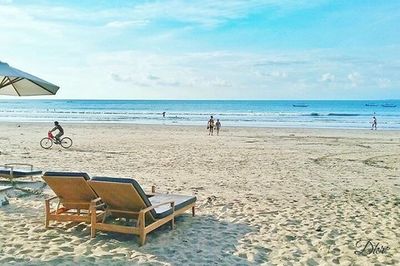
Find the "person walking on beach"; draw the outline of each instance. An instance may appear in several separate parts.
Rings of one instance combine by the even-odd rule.
[[[372,121],[372,125],[371,130],[375,130],[373,129],[377,130],[377,120],[375,116],[373,116]]]
[[[209,130],[209,135],[213,135],[214,125],[214,120],[213,116],[210,116],[210,118],[207,125],[207,129]]]
[[[57,130],[59,131],[55,136],[56,142],[54,143],[58,144],[61,143],[60,140],[61,136],[64,134],[64,130],[63,129],[59,123],[60,122],[56,121],[54,123],[55,127],[49,132],[52,132]]]
[[[221,127],[221,124],[219,119],[217,119],[216,124],[215,124],[217,132],[217,136],[219,136],[219,132]]]

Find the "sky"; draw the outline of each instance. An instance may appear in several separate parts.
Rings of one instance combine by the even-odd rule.
[[[62,87],[54,98],[64,99],[287,99],[400,99],[400,0],[375,1],[363,0],[174,0],[167,1],[81,0],[57,1],[53,0],[0,0],[0,60]]]

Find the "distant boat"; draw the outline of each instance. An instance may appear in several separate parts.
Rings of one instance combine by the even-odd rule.
[[[390,104],[382,104],[382,107],[395,107],[398,105]]]
[[[371,107],[375,107],[379,105],[377,104],[365,104],[365,106]]]
[[[308,107],[308,105],[304,104],[293,104],[293,107]]]

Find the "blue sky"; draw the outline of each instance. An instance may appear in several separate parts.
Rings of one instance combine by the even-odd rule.
[[[95,98],[100,99],[389,99],[400,98],[400,36],[398,30],[400,23],[400,1],[338,0],[264,0],[120,1],[50,1],[44,0],[34,1],[0,0],[0,60],[61,86],[56,98],[81,99]]]

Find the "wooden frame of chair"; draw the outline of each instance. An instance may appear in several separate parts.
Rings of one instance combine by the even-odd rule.
[[[82,201],[81,202],[77,201],[66,201],[61,198],[55,196],[45,200],[45,227],[48,228],[50,221],[69,222],[67,221],[74,222],[80,222],[91,223],[90,203]],[[58,199],[58,203],[55,210],[51,210],[51,201],[56,200],[54,199]],[[68,206],[73,205],[76,207],[74,208],[59,207],[62,205],[66,205]],[[100,202],[97,207],[103,206]]]
[[[8,179],[12,182],[15,179],[23,177],[30,177],[30,178],[33,182],[33,176],[41,175],[42,172],[41,171],[37,171],[39,172],[32,175],[14,176],[14,172],[15,168],[22,167],[28,167],[32,173],[32,170],[33,172],[34,168],[32,164],[24,163],[6,163],[8,164],[0,165],[0,166],[6,168],[10,169],[10,173],[8,174],[0,174],[0,178],[1,177]]]
[[[42,177],[57,195],[44,200],[45,201],[45,227],[48,228],[50,221],[67,222],[82,222],[91,223],[91,215],[90,211],[91,201],[99,196],[93,191],[87,183],[87,182],[83,177],[75,176],[44,176]],[[51,208],[52,202],[57,199],[58,199],[57,207],[53,209]],[[102,206],[101,202],[98,202],[98,208]],[[60,196],[64,194],[64,197]]]
[[[144,246],[147,234],[165,224],[171,221],[171,229],[173,229],[175,225],[175,217],[183,213],[189,209],[192,209],[192,215],[195,216],[195,203],[190,204],[176,211],[174,201],[169,201],[143,208],[138,211],[133,211],[114,208],[106,207],[104,211],[98,212],[97,205],[101,200],[101,197],[92,201],[90,209],[91,217],[91,236],[93,239],[96,235],[96,230],[116,232],[121,233],[139,235],[139,244]],[[108,216],[118,214],[119,217],[131,218],[136,219],[136,225],[132,226],[118,225],[104,223]],[[155,219],[149,211],[169,203],[172,209],[172,213],[165,217],[160,219]],[[131,184],[116,184],[120,186],[131,187]],[[146,217],[151,221],[147,226],[146,224]],[[152,190],[152,194],[155,194],[155,188],[153,185]],[[111,183],[105,182],[111,185],[115,185],[115,183]],[[114,191],[115,187],[109,191]],[[106,202],[107,200],[102,199]]]

